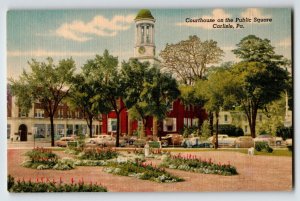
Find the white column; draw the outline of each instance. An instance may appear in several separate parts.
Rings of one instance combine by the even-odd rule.
[[[153,37],[152,39],[153,35],[153,26],[151,25],[150,24],[149,31],[150,42],[152,45],[153,41]]]

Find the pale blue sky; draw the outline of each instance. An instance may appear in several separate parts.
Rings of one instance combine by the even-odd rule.
[[[93,58],[95,54],[102,54],[104,49],[108,49],[112,54],[119,57],[119,61],[126,60],[133,56],[134,40],[134,23],[133,19],[139,10],[134,9],[112,9],[108,10],[39,10],[9,11],[7,15],[7,66],[8,64],[7,77],[18,76],[24,68],[28,69],[27,61],[34,57],[38,60],[43,60],[48,56],[52,57],[57,61],[62,58],[73,57],[78,68],[88,59]],[[217,41],[219,46],[226,52],[223,61],[237,61],[234,55],[231,51],[242,38],[250,34],[258,35],[258,37],[270,39],[275,49],[276,53],[281,54],[291,60],[291,16],[290,9],[266,9],[228,8],[225,9],[151,9],[152,15],[156,18],[155,29],[155,39],[157,54],[165,47],[166,43],[175,43],[187,39],[189,35],[198,35],[202,40],[211,39]],[[243,23],[245,29],[211,29],[212,23],[186,23],[185,18],[217,18],[229,18],[244,17],[272,18],[272,23]],[[230,24],[236,25],[236,21]]]

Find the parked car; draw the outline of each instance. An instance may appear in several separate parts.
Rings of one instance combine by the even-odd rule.
[[[116,138],[112,136],[108,135],[99,139],[98,140],[96,143],[98,146],[107,147],[112,147],[116,146]],[[124,147],[126,145],[126,141],[125,140],[120,138],[119,141],[119,145],[120,147]],[[100,135],[103,136],[105,135]]]
[[[292,146],[293,142],[292,144],[292,138],[289,138],[285,140],[286,147],[287,146]]]
[[[227,136],[229,135],[223,134],[218,134],[218,146],[221,147],[234,147],[234,143],[236,139],[237,138],[231,137]],[[214,141],[214,137],[210,137],[209,139],[208,137],[208,141],[213,144],[214,144],[213,139]]]
[[[136,136],[132,136],[127,139],[127,143],[130,145],[134,145],[132,144],[139,138]]]
[[[212,148],[213,146],[213,144],[209,141],[208,140],[202,141],[201,140],[199,137],[193,137],[191,138],[187,138],[183,140],[182,145],[183,147],[192,148]]]
[[[257,136],[254,140],[254,142],[266,142],[270,145],[275,145],[279,146],[283,144],[283,140],[282,137],[275,137],[271,135],[261,135]]]
[[[168,134],[165,136],[161,137],[161,143],[163,147],[169,146],[169,145],[173,146],[177,146],[182,144],[183,138],[183,136],[179,134]]]
[[[235,140],[234,145],[237,148],[249,148],[254,147],[254,141],[252,137],[250,136],[241,136],[239,137]]]
[[[93,138],[88,138],[85,140],[87,144],[88,143],[97,144],[104,140],[104,139],[112,136],[109,135],[95,135],[97,136],[93,136]]]
[[[59,139],[60,140],[55,141],[55,146],[63,147],[67,147],[69,141],[70,142],[75,142],[75,138],[73,137],[63,137]]]

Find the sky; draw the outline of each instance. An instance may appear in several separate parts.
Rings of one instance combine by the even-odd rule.
[[[139,10],[135,9],[105,9],[101,10],[11,10],[7,12],[7,78],[16,78],[25,70],[29,69],[28,63],[32,58],[42,62],[48,57],[52,57],[57,63],[60,59],[72,57],[75,61],[78,69],[89,59],[91,59],[97,54],[102,54],[105,49],[108,49],[110,53],[119,58],[119,63],[123,60],[127,60],[133,56],[135,32],[134,27],[134,19]],[[156,53],[158,57],[159,52],[168,44],[177,43],[182,40],[186,40],[191,35],[197,35],[202,41],[210,39],[217,41],[218,45],[225,53],[222,62],[238,60],[232,52],[241,39],[248,35],[253,34],[261,38],[267,38],[275,48],[275,52],[291,60],[291,35],[292,31],[291,22],[291,10],[287,8],[231,8],[221,9],[217,8],[209,9],[151,9],[152,14],[156,20],[155,25],[155,37]],[[233,18],[234,22],[223,22],[207,23],[203,22],[191,23],[186,23],[186,18],[195,19],[218,19]],[[232,24],[235,28],[238,24],[244,25],[244,29],[238,28],[231,29],[217,28],[212,28],[213,24],[223,25],[221,24]],[[243,23],[234,21],[238,18],[251,18],[252,22]],[[264,22],[258,23],[252,21],[255,17],[259,19],[272,19],[272,22]]]

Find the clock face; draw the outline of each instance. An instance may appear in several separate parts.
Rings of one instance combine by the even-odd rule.
[[[144,54],[145,52],[145,47],[141,46],[143,47],[139,47],[138,51],[140,54]]]

